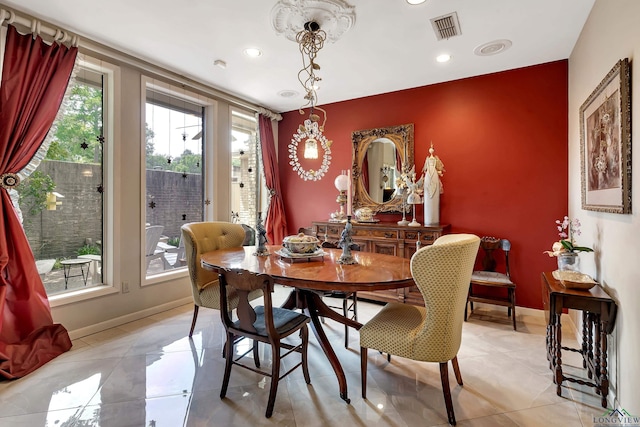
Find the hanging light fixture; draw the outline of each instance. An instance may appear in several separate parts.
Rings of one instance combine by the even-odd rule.
[[[320,68],[319,64],[315,62],[318,52],[323,48],[326,38],[326,34],[315,21],[309,21],[304,24],[304,29],[297,33],[296,38],[302,57],[303,67],[298,74],[298,79],[303,87],[305,92],[304,99],[308,102],[299,108],[300,115],[305,114],[304,108],[309,107],[309,119],[304,122],[302,131],[306,132],[308,135],[304,145],[304,158],[309,159],[318,159],[318,142],[317,137],[321,137],[326,121],[326,111],[317,106],[317,90],[319,87],[318,83],[322,79],[315,74]],[[320,125],[320,117],[315,111],[322,113],[323,117],[322,123]],[[328,141],[329,147],[332,141]]]
[[[304,89],[306,103],[299,108],[300,115],[305,115],[305,108],[309,107],[309,116],[300,124],[289,145],[290,163],[303,180],[320,180],[328,170],[331,158],[331,149],[332,141],[328,140],[323,133],[326,120],[326,111],[317,106],[317,95],[318,83],[322,79],[315,73],[321,69],[316,60],[317,55],[324,45],[326,34],[315,21],[307,21],[304,25],[302,30],[297,33],[296,38],[302,58],[303,66],[298,73],[298,79]],[[298,159],[298,145],[303,145],[303,158],[313,160],[318,159],[320,155],[319,144],[323,150],[321,167],[317,170],[303,168]],[[319,115],[322,114],[322,121]]]
[[[341,35],[352,27],[355,22],[355,9],[344,0],[278,0],[272,10],[271,15],[273,27],[277,34],[297,43],[302,57],[302,67],[298,73],[298,79],[304,90],[304,103],[299,109],[300,115],[307,115],[305,109],[309,108],[308,115],[293,135],[289,147],[289,162],[293,169],[304,180],[320,180],[328,170],[331,158],[331,142],[323,134],[327,117],[326,111],[318,106],[317,92],[321,79],[316,73],[321,69],[315,58],[326,42],[333,43],[339,39]],[[307,169],[301,165],[298,155],[298,148],[302,148],[302,158],[312,160],[321,158],[321,164],[317,170]]]

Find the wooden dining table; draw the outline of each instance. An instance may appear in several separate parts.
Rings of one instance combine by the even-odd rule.
[[[363,324],[346,317],[328,307],[322,300],[319,291],[343,291],[350,292],[395,289],[415,285],[410,270],[410,260],[391,255],[363,252],[351,252],[358,264],[346,265],[338,263],[342,250],[322,248],[324,255],[320,257],[300,258],[292,259],[280,256],[277,252],[283,248],[280,246],[268,245],[268,256],[256,256],[256,246],[248,246],[212,251],[202,255],[201,264],[203,268],[215,271],[222,269],[242,269],[257,273],[267,274],[273,277],[276,283],[294,288],[282,307],[293,309],[301,309],[311,318],[311,328],[334,371],[338,381],[340,397],[349,403],[346,378],[344,371],[322,327],[321,317],[326,317],[359,330]]]

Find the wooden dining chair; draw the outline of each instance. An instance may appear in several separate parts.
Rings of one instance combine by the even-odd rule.
[[[357,292],[339,291],[327,291],[323,293],[323,297],[328,297],[342,300],[342,307],[329,305],[327,306],[336,309],[341,309],[344,317],[357,321]],[[321,245],[324,248],[338,248],[337,243],[333,243],[325,240]],[[348,348],[349,338],[349,327],[345,324],[345,348]],[[360,251],[360,246],[352,242],[350,249],[356,251]]]
[[[456,424],[448,376],[448,362],[451,362],[458,384],[463,385],[457,359],[457,355],[461,342],[464,306],[469,282],[480,241],[477,236],[469,234],[448,234],[437,239],[434,244],[423,248],[415,253],[411,259],[411,272],[425,302],[425,307],[407,305],[400,303],[389,303],[360,328],[362,397],[366,399],[367,363],[367,352],[369,348],[413,360],[439,363],[441,380],[448,420],[451,425]]]
[[[480,244],[482,261],[482,270],[475,270],[472,274],[464,314],[464,320],[466,321],[468,317],[467,312],[467,305],[470,305],[470,313],[473,313],[474,306],[474,302],[506,306],[508,317],[512,317],[513,330],[516,331],[516,304],[515,297],[516,284],[511,280],[509,258],[511,247],[510,240],[484,236],[481,240]],[[505,263],[498,264],[496,258],[496,254],[501,254]],[[495,294],[486,292],[487,289],[497,290]],[[478,288],[483,289],[484,287],[485,293],[478,292]]]
[[[271,377],[271,384],[265,416],[269,419],[272,415],[279,381],[301,365],[306,384],[310,384],[307,359],[309,317],[298,312],[273,306],[272,297],[274,282],[271,276],[264,274],[258,274],[240,269],[229,269],[220,271],[220,296],[222,321],[226,331],[225,355],[226,361],[222,387],[220,397],[225,398],[232,366],[236,365],[267,376]],[[234,348],[236,343],[243,338],[254,339],[253,354],[256,368],[244,364],[239,361],[250,353],[252,348],[234,359]],[[270,373],[259,369],[260,365],[257,355],[257,342],[269,344],[272,350],[272,365]],[[299,353],[302,360],[280,376],[281,358],[294,353]],[[238,300],[236,312],[238,320],[232,320],[229,304],[229,291],[233,291]],[[259,290],[264,294],[264,305],[255,307],[250,304],[250,295]],[[300,330],[301,344],[293,345],[280,341]],[[287,352],[281,355],[281,348],[287,349]]]

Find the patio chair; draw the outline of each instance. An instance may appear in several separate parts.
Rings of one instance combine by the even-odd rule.
[[[158,244],[161,236],[165,226],[159,225],[154,226],[147,226],[146,229],[145,243],[146,249],[145,256],[146,254],[146,271],[148,271],[149,267],[151,261],[155,259],[164,259],[164,249],[158,248]]]
[[[180,235],[179,243],[177,247],[160,242],[158,246],[159,248],[164,250],[163,261],[165,270],[168,269],[178,268],[186,265],[185,253],[185,249],[183,239]]]

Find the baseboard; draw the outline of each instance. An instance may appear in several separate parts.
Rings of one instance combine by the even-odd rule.
[[[547,315],[544,310],[516,306],[516,321],[546,326],[547,322]],[[581,337],[578,332],[578,329],[572,317],[567,314],[563,314],[561,321],[564,333],[571,333],[580,343]],[[495,313],[499,310],[506,313],[506,308],[484,303],[474,303],[474,311],[478,310],[482,311]]]
[[[79,329],[68,331],[72,340],[103,331],[112,328],[156,314],[187,304],[193,303],[192,297],[186,297],[181,299],[173,301],[157,306],[115,318]]]

